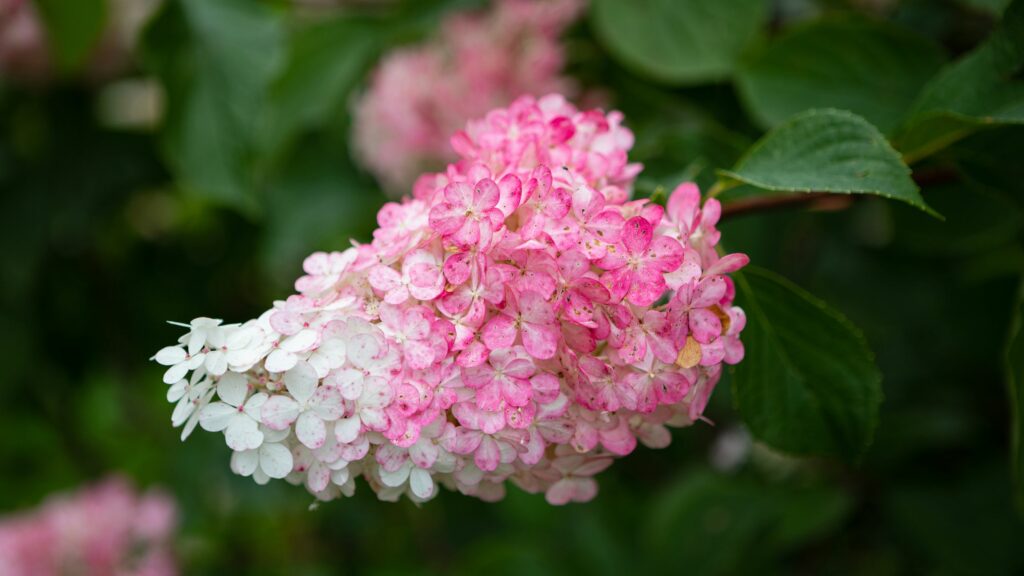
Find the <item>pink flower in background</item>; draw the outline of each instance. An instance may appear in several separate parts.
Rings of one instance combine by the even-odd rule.
[[[56,72],[44,23],[32,0],[0,0],[0,77],[33,84],[45,82],[55,76]],[[103,35],[92,49],[85,65],[86,76],[95,80],[105,80],[120,74],[130,67],[138,37],[146,21],[155,11],[162,0],[107,0],[106,12],[107,20]]]
[[[747,263],[745,254],[719,255],[716,201],[703,202],[694,184],[683,184],[669,196],[668,211],[646,200],[628,201],[639,166],[627,161],[633,138],[617,113],[578,109],[558,94],[537,99],[527,95],[468,124],[451,138],[458,158],[442,172],[420,176],[412,196],[382,207],[373,242],[333,254],[316,253],[307,260],[295,294],[256,320],[234,325],[203,317],[183,326],[190,331],[153,358],[168,368],[164,378],[181,413],[172,422],[184,426],[196,411],[205,430],[222,431],[233,454],[231,469],[260,483],[283,477],[324,501],[352,493],[359,476],[384,500],[433,498],[442,486],[490,501],[503,497],[505,481],[545,495],[552,504],[585,501],[597,494],[596,474],[643,443],[662,448],[672,439],[666,426],[687,426],[699,420],[725,364],[742,361],[743,311],[734,306],[729,274]]]
[[[404,194],[422,172],[439,169],[455,158],[449,145],[449,138],[471,118],[483,116],[488,110],[506,104],[522,94],[572,93],[573,83],[561,74],[565,59],[558,36],[579,16],[584,0],[498,0],[489,11],[457,14],[446,19],[437,35],[422,44],[396,50],[387,55],[374,73],[370,85],[355,108],[355,141],[358,154],[369,169],[394,196]]]
[[[153,490],[140,494],[125,479],[114,477],[71,493],[53,496],[35,510],[0,518],[0,576],[57,576],[68,574],[87,576],[172,576],[179,573],[172,550],[172,541],[177,521],[177,508],[169,495]]]

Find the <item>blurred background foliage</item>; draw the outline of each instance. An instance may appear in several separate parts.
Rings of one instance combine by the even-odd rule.
[[[229,472],[225,445],[215,435],[197,434],[184,446],[171,426],[159,367],[146,359],[178,332],[162,322],[213,314],[233,322],[249,318],[287,294],[305,253],[367,239],[384,196],[349,150],[351,100],[382,53],[430,34],[444,14],[486,3],[466,0],[416,0],[313,7],[255,0],[168,0],[150,16],[129,71],[114,82],[96,80],[88,64],[109,12],[104,1],[39,1],[56,66],[46,81],[0,78],[0,225],[3,379],[0,395],[0,512],[32,506],[49,493],[116,471],[171,490],[183,508],[178,551],[185,574],[619,574],[633,572],[709,574],[1018,574],[1024,572],[1024,529],[1011,478],[1011,408],[1006,386],[1006,349],[1024,264],[1021,237],[1024,214],[1024,127],[1005,125],[970,134],[963,127],[913,165],[927,202],[947,219],[938,221],[909,206],[870,197],[823,210],[792,209],[732,217],[723,226],[724,243],[830,302],[863,330],[881,368],[885,398],[873,444],[857,463],[790,457],[750,440],[723,384],[707,413],[714,423],[679,431],[666,451],[639,450],[602,475],[600,496],[590,504],[556,508],[513,488],[502,503],[488,504],[447,492],[426,506],[378,503],[368,490],[310,511],[306,492],[278,482],[262,488]],[[638,136],[633,158],[647,165],[638,187],[642,195],[690,178],[708,188],[767,129],[806,107],[851,108],[892,136],[933,74],[983,41],[998,24],[1006,0],[841,0],[645,1],[640,12],[603,0],[565,35],[571,75],[606,94]],[[686,8],[655,33],[648,18],[676,5]],[[1012,93],[1022,79],[1020,61],[997,79]]]

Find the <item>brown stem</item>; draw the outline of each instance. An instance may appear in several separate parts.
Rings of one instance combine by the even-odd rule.
[[[783,208],[794,205],[811,204],[827,197],[829,193],[817,192],[779,195],[746,198],[723,204],[722,209],[722,219],[729,218],[750,213],[768,211]]]

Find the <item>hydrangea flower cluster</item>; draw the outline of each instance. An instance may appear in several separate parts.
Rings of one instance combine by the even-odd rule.
[[[507,103],[522,94],[572,93],[573,83],[561,74],[565,59],[558,36],[580,15],[584,0],[497,0],[489,11],[455,13],[443,22],[439,33],[424,44],[396,50],[387,55],[374,73],[370,85],[355,107],[354,138],[358,155],[388,191],[397,196],[404,194],[419,174],[440,169],[454,158],[448,145],[449,136],[464,125],[467,120],[484,115],[488,110]]]
[[[640,166],[627,161],[633,138],[618,112],[580,111],[559,95],[524,97],[469,124],[451,139],[459,158],[444,171],[419,178],[412,196],[382,207],[372,243],[308,257],[294,294],[253,321],[227,325],[209,318],[195,319],[177,345],[162,349],[154,358],[167,368],[168,399],[176,404],[171,421],[188,436],[196,426],[224,434],[234,471],[261,484],[278,477],[304,486],[320,500],[351,494],[360,475],[383,500],[394,500],[404,494],[418,503],[436,496],[439,484],[489,501],[503,497],[506,479],[531,492],[543,492],[552,504],[589,500],[598,491],[593,476],[642,443],[655,448],[669,444],[668,426],[686,426],[699,419],[725,364],[740,362],[745,315],[733,305],[734,287],[727,275],[748,263],[746,255],[718,253],[720,204],[712,198],[703,203],[695,184],[680,184],[663,207],[645,200],[628,200]]]
[[[38,509],[25,514],[0,519],[0,576],[44,576],[64,574],[79,574],[83,576],[173,576],[178,573],[171,546],[177,513],[175,504],[166,494],[154,491],[138,494],[126,480],[114,477],[71,494],[55,496]]]

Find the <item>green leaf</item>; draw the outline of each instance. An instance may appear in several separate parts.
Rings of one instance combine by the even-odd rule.
[[[46,27],[46,35],[58,68],[63,71],[72,71],[82,65],[97,45],[106,23],[106,2],[102,0],[36,0],[35,4]]]
[[[1006,366],[1011,412],[1011,458],[1016,502],[1024,511],[1024,284],[1022,284],[1015,306],[1006,354]]]
[[[874,21],[848,20],[822,20],[798,27],[777,39],[742,64],[737,75],[738,87],[745,103],[757,121],[767,127],[775,126],[794,114],[808,109],[828,107],[849,110],[865,118],[885,133],[897,127],[922,87],[941,66],[943,59],[940,49],[931,42],[908,30]]]
[[[647,517],[645,537],[641,540],[648,548],[643,556],[657,562],[649,572],[670,573],[679,566],[686,566],[688,572],[696,574],[740,574],[757,572],[756,568],[772,564],[779,556],[808,545],[837,529],[851,510],[851,499],[837,488],[825,486],[794,486],[758,482],[746,477],[716,474],[706,470],[688,470],[684,475],[655,497],[656,506]]]
[[[665,83],[681,85],[721,80],[731,75],[742,53],[758,35],[765,13],[765,2],[761,0],[595,0],[592,10],[592,19],[597,32],[612,55],[633,71]]]
[[[749,268],[737,275],[738,301],[749,317],[744,334],[747,356],[736,368],[734,383],[735,401],[745,421],[755,436],[778,449],[799,454],[833,454],[855,461],[871,443],[878,420],[879,406],[882,400],[881,375],[863,335],[844,316],[813,296],[778,275],[756,268]]]
[[[264,4],[243,0],[184,0],[168,7],[147,32],[145,39],[146,62],[163,80],[168,93],[168,112],[163,144],[169,162],[185,190],[216,202],[230,204],[249,211],[255,210],[256,176],[251,163],[255,126],[269,86],[283,60],[284,52],[284,29],[278,14]]]
[[[334,113],[347,105],[347,96],[362,76],[377,51],[376,37],[379,33],[373,22],[342,16],[303,28],[293,35],[287,64],[270,88],[267,105],[267,113],[262,117],[260,144],[264,150],[275,151],[285,145],[301,131],[323,124]]]
[[[935,215],[921,197],[908,168],[882,134],[866,120],[850,112],[828,109],[816,109],[799,114],[770,132],[752,146],[731,170],[721,172],[722,176],[766,190],[788,192],[822,192],[852,194],[871,194],[902,201]]]
[[[966,56],[946,67],[925,87],[912,108],[906,122],[897,133],[894,143],[908,162],[913,162],[935,153],[963,137],[985,126],[1024,123],[1024,81],[1020,81],[1019,74],[1024,66],[1024,0],[1015,0],[1006,10],[1002,23],[984,43]]]

